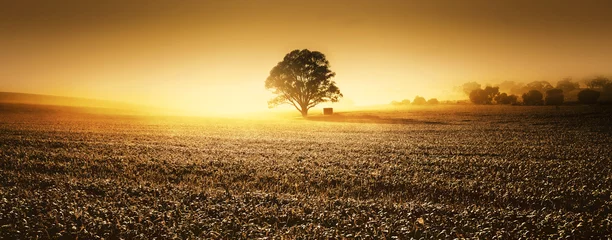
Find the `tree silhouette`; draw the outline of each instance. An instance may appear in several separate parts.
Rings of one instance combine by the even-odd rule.
[[[577,89],[579,89],[579,83],[577,82],[573,82],[571,78],[565,78],[565,79],[558,81],[556,87],[557,89],[561,89],[564,93],[569,93]]]
[[[427,99],[427,104],[434,105],[439,104],[439,100],[436,98],[432,98],[428,100]]]
[[[499,87],[495,87],[487,86],[484,90],[487,94],[487,98],[489,102],[493,102],[492,101],[495,97],[495,96],[499,95]]]
[[[604,88],[607,84],[612,83],[608,78],[602,76],[598,76],[593,79],[586,82],[587,87],[592,89],[595,88],[600,88],[600,89]]]
[[[392,105],[399,106],[404,105],[408,105],[410,104],[410,100],[406,99],[405,99],[400,102],[396,101],[392,101],[391,104]]]
[[[500,92],[505,92],[508,94],[520,95],[527,91],[524,91],[525,86],[523,83],[519,83],[512,81],[505,81],[501,83],[496,86],[499,87]]]
[[[329,69],[330,65],[324,54],[320,52],[305,49],[301,50],[295,50],[287,54],[282,61],[277,64],[271,71],[265,82],[265,87],[278,96],[268,101],[268,105],[272,108],[281,104],[291,104],[306,118],[309,109],[321,103],[330,101],[335,103],[343,96],[340,91],[335,82],[331,80],[336,74]]]
[[[476,82],[468,82],[462,85],[462,89],[465,94],[469,96],[473,90],[480,89],[481,89],[481,85]]]
[[[545,101],[546,105],[559,105],[563,104],[564,100],[564,97],[563,90],[559,89],[551,89],[547,91],[546,90],[546,94]]]
[[[507,93],[502,93],[498,95],[494,98],[494,99],[497,104],[515,104],[517,101],[518,97],[515,95],[507,95]]]
[[[606,93],[612,93],[612,82],[609,82],[603,86],[603,92]]]
[[[540,91],[536,90],[530,90],[530,91],[522,95],[524,105],[541,105],[543,102],[543,95]]]
[[[601,94],[600,92],[590,89],[585,89],[581,91],[580,91],[578,95],[578,101],[584,104],[593,104],[597,103],[597,101]]]
[[[499,95],[499,87],[494,87],[488,86],[484,88],[486,89],[478,89],[472,90],[469,95],[471,101],[475,104],[491,104],[494,98],[498,95]]]
[[[490,103],[488,100],[487,92],[485,90],[481,89],[475,89],[471,91],[469,95],[470,101],[471,101],[475,104],[485,104]]]
[[[426,99],[425,98],[420,96],[416,96],[412,102],[412,104],[418,105],[422,105],[426,103]]]
[[[532,90],[536,90],[542,93],[546,92],[548,90],[553,89],[553,87],[549,82],[545,81],[534,81],[529,83],[523,88],[526,90],[525,92]]]

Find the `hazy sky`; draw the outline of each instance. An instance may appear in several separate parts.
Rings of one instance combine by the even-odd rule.
[[[271,95],[264,88],[264,81],[272,67],[290,50],[307,48],[325,53],[337,75],[335,79],[346,99],[360,105],[383,103],[421,95],[443,99],[459,97],[453,93],[453,87],[468,81],[486,82],[547,80],[553,83],[562,77],[571,76],[579,78],[600,74],[612,74],[612,1],[503,1],[499,0],[461,1],[381,1],[343,0],[336,1],[238,0],[200,1],[157,0],[139,1],[117,0],[95,1],[0,0],[0,91],[9,91],[96,98],[187,109],[202,112],[264,110]]]

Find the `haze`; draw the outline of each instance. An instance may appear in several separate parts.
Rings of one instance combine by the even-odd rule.
[[[265,90],[263,84],[271,68],[291,50],[307,48],[325,53],[337,75],[335,79],[345,96],[338,106],[381,104],[418,95],[448,99],[465,98],[452,90],[466,81],[486,82],[547,80],[553,82],[568,76],[579,78],[598,74],[611,75],[612,3],[608,1],[412,1],[253,1],[239,0],[217,1],[78,1],[39,1],[0,3],[0,91],[33,93],[102,99],[167,108],[181,109],[194,113],[211,113],[265,111],[271,94]]]

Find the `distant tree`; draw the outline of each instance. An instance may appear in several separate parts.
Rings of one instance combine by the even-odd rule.
[[[564,97],[563,90],[559,89],[551,89],[547,91],[546,92],[546,96],[545,101],[546,105],[559,105],[563,104],[564,100]]]
[[[516,104],[518,101],[518,96],[513,94],[509,95],[506,102],[509,104]]]
[[[509,104],[504,101],[508,98],[508,95],[505,93],[501,93],[494,98],[495,103],[500,104]]]
[[[391,104],[393,105],[400,106],[404,105],[408,105],[410,104],[410,100],[406,99],[405,99],[400,102],[396,101],[392,101]]]
[[[561,89],[563,92],[564,93],[569,93],[577,89],[579,89],[580,86],[578,82],[573,82],[571,78],[565,78],[565,79],[558,81],[556,87],[557,89]]]
[[[580,103],[587,104],[595,104],[599,98],[601,94],[600,92],[590,89],[584,89],[578,93],[578,99]]]
[[[480,89],[481,89],[481,85],[476,82],[470,82],[463,84],[462,87],[464,93],[469,96],[473,90]]]
[[[494,99],[499,93],[499,87],[492,87],[488,86],[484,88],[486,89],[477,89],[473,90],[470,94],[470,100],[475,104],[491,104]]]
[[[427,104],[434,105],[439,104],[439,100],[438,102],[437,98],[432,98],[428,100],[427,99]]]
[[[526,90],[525,92],[532,90],[536,90],[542,93],[546,92],[548,90],[553,89],[553,87],[549,82],[545,81],[535,81],[527,84],[524,88]]]
[[[482,89],[475,89],[474,91],[473,89],[469,96],[471,102],[475,104],[486,104],[490,103],[488,100],[488,96],[486,91]]]
[[[309,109],[321,103],[330,101],[335,103],[343,96],[340,91],[335,82],[331,80],[336,74],[329,69],[330,65],[324,54],[320,52],[305,49],[301,50],[295,50],[287,54],[282,61],[277,64],[271,71],[265,82],[265,87],[278,96],[268,102],[269,107],[274,107],[278,105],[287,103],[293,105],[297,110],[301,112],[302,116],[306,117]]]
[[[530,90],[530,91],[522,95],[524,105],[542,105],[543,101],[543,95],[540,91],[536,90]]]
[[[603,92],[608,93],[612,93],[612,82],[610,82],[606,84],[603,88]]]
[[[499,91],[501,92],[505,92],[508,94],[523,94],[524,92],[524,84],[520,83],[517,83],[513,81],[505,81],[497,85],[499,87]]]
[[[611,103],[612,103],[612,81],[603,86],[601,96],[599,100],[600,102]]]
[[[494,98],[494,99],[497,104],[514,104],[517,102],[518,98],[516,95],[507,95],[506,93],[502,93],[498,95]]]
[[[587,87],[593,89],[600,88],[598,89],[602,89],[608,84],[612,82],[607,78],[602,76],[599,76],[586,82]]]
[[[498,95],[499,95],[499,87],[495,87],[487,86],[484,90],[487,94],[488,101],[491,102],[492,102],[494,98]]]
[[[422,105],[427,103],[426,102],[425,98],[420,96],[416,96],[414,100],[413,99],[412,104],[418,105]]]

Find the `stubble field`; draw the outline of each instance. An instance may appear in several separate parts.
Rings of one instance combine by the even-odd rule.
[[[90,239],[247,238],[362,238],[366,239],[447,238],[612,238],[612,108],[599,106],[529,107],[507,106],[442,106],[430,108],[413,108],[391,111],[342,113],[331,117],[315,116],[308,120],[289,118],[264,119],[121,116],[82,112],[75,108],[3,104],[0,108],[0,238],[19,239],[48,238]]]

